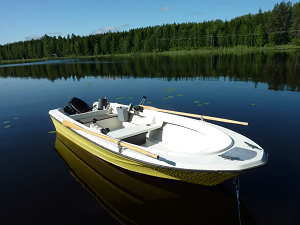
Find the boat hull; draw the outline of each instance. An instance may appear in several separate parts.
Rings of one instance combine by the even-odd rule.
[[[98,144],[94,143],[85,137],[81,135],[75,131],[66,127],[60,122],[51,116],[53,122],[57,132],[64,136],[68,139],[81,147],[92,154],[112,164],[125,169],[135,172],[143,174],[162,178],[175,180],[207,186],[214,186],[242,173],[246,171],[231,171],[227,172],[219,171],[208,171],[188,170],[173,168],[169,168],[162,166],[158,165],[154,165],[139,161],[129,157],[124,157],[124,155],[112,151]]]
[[[225,186],[219,185],[212,188],[208,188],[181,182],[147,176],[122,169],[96,157],[63,136],[59,133],[56,134],[55,149],[69,168],[71,174],[104,208],[122,224],[186,224],[186,218],[188,218],[190,224],[238,224],[238,219],[235,193],[230,192]],[[243,219],[250,224],[256,224],[254,219],[249,210],[241,205],[241,210],[243,213]]]

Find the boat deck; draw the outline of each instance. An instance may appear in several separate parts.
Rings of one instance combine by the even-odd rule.
[[[157,140],[150,138],[146,138],[146,143],[140,146],[150,149],[148,150],[154,149],[152,150],[157,150],[167,152],[183,152],[181,153],[185,152],[173,146],[169,145]]]

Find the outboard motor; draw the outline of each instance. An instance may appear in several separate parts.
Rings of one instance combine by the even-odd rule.
[[[71,115],[75,114],[76,113],[78,114],[88,112],[92,110],[92,108],[85,102],[75,97],[70,100],[69,104],[71,107],[71,108],[67,106],[64,109],[64,111]]]
[[[69,113],[67,114],[72,115],[76,113],[76,111],[68,106],[65,106],[64,108],[64,112]]]

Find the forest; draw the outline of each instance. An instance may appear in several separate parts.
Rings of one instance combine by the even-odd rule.
[[[283,1],[276,4],[272,10],[264,12],[259,9],[257,14],[250,14],[237,17],[228,21],[219,20],[176,24],[164,24],[160,26],[132,29],[128,31],[114,32],[110,31],[106,33],[86,36],[67,35],[67,37],[45,35],[41,38],[37,40],[23,41],[0,45],[0,60],[34,59],[56,57],[77,57],[84,56],[116,54],[139,53],[152,53],[165,51],[192,50],[230,48],[273,47],[279,45],[296,45],[300,46],[300,2],[294,4]]]

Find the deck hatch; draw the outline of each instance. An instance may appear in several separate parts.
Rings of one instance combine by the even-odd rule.
[[[240,160],[244,161],[245,160],[249,160],[257,156],[257,152],[250,150],[238,147],[236,147],[220,155],[219,156],[223,158],[228,159],[232,158],[232,160]]]

